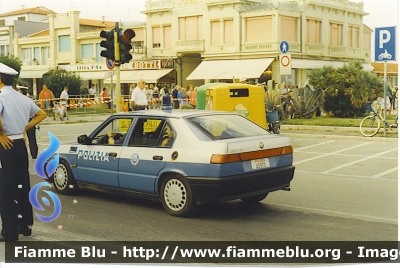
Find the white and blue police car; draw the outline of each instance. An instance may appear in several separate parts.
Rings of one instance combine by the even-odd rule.
[[[90,135],[82,135],[78,137],[78,143],[61,145],[57,152],[60,158],[58,166],[50,179],[58,193],[70,194],[82,187],[93,186],[114,190],[127,191],[142,197],[161,200],[165,209],[170,215],[182,217],[192,215],[200,204],[240,199],[246,202],[257,202],[263,200],[269,192],[280,190],[288,190],[294,175],[293,156],[293,148],[288,136],[271,134],[265,129],[236,113],[211,111],[183,110],[164,111],[160,110],[150,110],[114,114],[97,127]]]

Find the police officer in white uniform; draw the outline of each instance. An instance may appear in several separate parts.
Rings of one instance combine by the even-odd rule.
[[[46,113],[37,106],[32,100],[16,91],[12,86],[15,76],[18,72],[4,64],[0,62],[0,163],[0,209],[2,221],[2,226],[0,242],[18,240],[19,232],[27,236],[31,235],[33,220],[33,215],[32,208],[29,198],[30,184],[28,166],[28,156],[25,141],[26,130],[32,128],[46,118]],[[32,121],[28,121],[32,116]]]

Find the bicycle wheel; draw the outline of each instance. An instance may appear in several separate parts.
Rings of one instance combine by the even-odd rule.
[[[364,137],[371,137],[377,134],[380,128],[380,120],[376,116],[370,115],[372,116],[368,116],[363,119],[360,124],[360,130]]]

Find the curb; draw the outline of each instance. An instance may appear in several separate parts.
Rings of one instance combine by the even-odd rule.
[[[281,133],[288,136],[305,138],[303,137],[335,139],[356,140],[384,141],[393,142],[397,142],[399,137],[378,137],[376,136],[372,137],[364,137],[360,132],[359,127],[346,127],[324,126],[300,125],[281,125]],[[304,131],[310,130],[308,131],[323,132],[336,132],[343,133],[344,135],[330,134],[321,133],[319,134],[310,133],[306,133],[284,132],[289,131],[295,130]],[[398,129],[394,129],[396,130],[391,130],[391,134],[398,134]],[[382,127],[378,133],[383,133],[383,129]],[[353,133],[350,135],[345,135],[346,133]],[[360,135],[354,135],[354,133],[358,133]]]
[[[360,131],[359,127],[343,127],[327,126],[323,126],[303,125],[281,125],[281,129],[284,130],[309,130],[324,131],[328,131],[347,132],[360,132]]]
[[[286,132],[281,132],[281,134],[291,137],[302,138],[319,138],[341,140],[357,140],[376,141],[397,142],[399,138],[379,137],[363,137],[360,133],[360,136],[354,136],[338,135],[320,134],[300,133],[295,133],[291,132],[285,133]]]

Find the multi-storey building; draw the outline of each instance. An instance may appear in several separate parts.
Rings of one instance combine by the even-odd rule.
[[[372,30],[363,24],[363,17],[367,15],[363,10],[363,3],[356,3],[346,0],[209,0],[147,0],[146,5],[148,44],[152,49],[152,57],[175,57],[177,62],[179,83],[186,83],[185,79],[201,79],[192,83],[204,82],[202,80],[239,78],[243,72],[251,75],[245,78],[268,79],[272,70],[272,78],[279,82],[288,79],[295,84],[305,82],[307,75],[307,70],[329,64],[338,67],[351,60],[361,60],[367,70],[372,70],[370,63],[371,54],[370,37]],[[288,59],[292,65],[288,76],[280,74],[281,64],[279,58],[282,40],[288,43],[290,57],[286,59],[285,66]],[[244,64],[243,59],[252,59]]]
[[[245,75],[248,80],[264,81],[271,78],[278,82],[286,81],[296,85],[306,81],[308,70],[328,64],[337,67],[353,60],[361,60],[366,70],[373,70],[370,63],[371,55],[370,38],[372,30],[363,24],[363,17],[367,15],[363,10],[363,4],[344,0],[282,0],[278,1],[266,0],[147,0],[145,9],[146,23],[122,23],[121,28],[132,28],[136,34],[133,40],[132,61],[121,66],[121,83],[131,83],[143,78],[150,82],[167,83],[171,87],[177,83],[184,86],[191,84],[198,85],[212,81],[231,81]],[[48,29],[24,37],[16,35],[12,38],[14,54],[23,60],[21,76],[32,79],[32,87],[40,86],[40,76],[49,70],[56,68],[79,72],[85,83],[96,83],[98,91],[105,83],[115,82],[115,77],[107,69],[104,58],[100,57],[100,31],[114,28],[115,23],[102,20],[91,20],[79,19],[79,11],[72,11],[65,14],[47,14]],[[285,53],[281,53],[283,40],[287,45]],[[280,59],[279,55],[285,55],[284,65]],[[125,86],[123,91],[127,93],[129,87]]]
[[[48,14],[53,14],[54,12],[44,7],[37,7],[33,8],[28,8],[0,14],[0,54],[6,55],[9,54],[14,54],[13,47],[13,40],[15,35],[18,35],[18,37],[24,37],[28,35],[48,28],[47,17]]]

